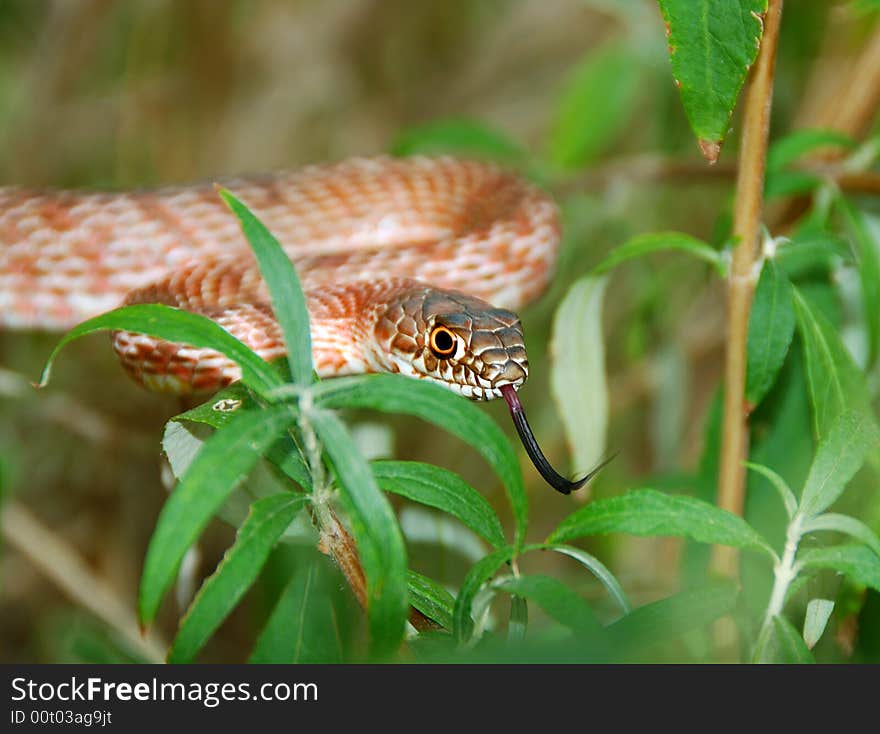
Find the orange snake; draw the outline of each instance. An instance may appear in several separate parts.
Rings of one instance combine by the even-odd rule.
[[[321,377],[389,370],[435,382],[475,400],[505,396],[524,444],[544,477],[565,493],[587,481],[570,482],[554,472],[535,443],[516,394],[529,372],[520,319],[512,312],[538,296],[547,286],[555,265],[560,229],[557,207],[547,195],[519,177],[492,164],[448,158],[361,158],[284,173],[223,182],[271,230],[296,266],[308,301],[315,368]],[[62,330],[124,303],[159,302],[208,315],[268,361],[284,354],[283,341],[264,285],[237,222],[210,184],[130,193],[37,192],[15,188],[0,189],[0,328]],[[126,370],[147,388],[178,393],[215,390],[241,377],[238,366],[222,354],[127,332],[115,332],[113,346]]]

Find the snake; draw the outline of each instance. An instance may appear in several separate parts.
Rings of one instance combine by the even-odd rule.
[[[364,157],[221,182],[273,233],[296,268],[307,300],[315,371],[322,378],[378,372],[395,373],[435,383],[474,401],[505,398],[522,444],[543,478],[565,495],[585,484],[602,465],[573,481],[555,471],[538,446],[517,393],[528,377],[529,366],[521,322],[516,312],[543,293],[554,274],[561,236],[560,211],[551,196],[527,179],[494,163],[450,157]],[[136,191],[92,192],[0,187],[0,329],[62,331],[123,304],[159,303],[208,316],[268,362],[285,355],[283,337],[255,259],[237,221],[210,183]],[[239,366],[224,354],[126,331],[112,333],[112,347],[127,373],[149,390],[179,394],[211,393],[242,378]]]

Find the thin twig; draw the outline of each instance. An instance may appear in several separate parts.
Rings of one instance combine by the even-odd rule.
[[[745,470],[743,462],[747,454],[749,408],[745,400],[746,350],[748,323],[755,282],[755,266],[758,254],[763,204],[763,195],[775,60],[782,10],[782,0],[770,0],[764,22],[763,39],[745,99],[733,232],[739,241],[733,252],[728,287],[724,403],[718,496],[718,506],[741,516],[744,502]],[[737,555],[729,546],[716,546],[713,555],[713,568],[728,575],[736,575]]]
[[[24,506],[16,500],[6,502],[0,514],[0,529],[5,540],[31,562],[63,592],[76,603],[93,614],[121,636],[131,648],[150,662],[158,663],[164,662],[167,645],[152,632],[142,636],[134,611],[118,596],[113,588],[93,573],[73,548],[46,527]]]

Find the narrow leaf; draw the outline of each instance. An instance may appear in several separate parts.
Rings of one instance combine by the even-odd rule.
[[[809,601],[807,608],[804,622],[803,637],[805,643],[808,649],[812,650],[818,642],[824,632],[834,607],[834,601],[830,600],[817,598]]]
[[[717,582],[692,590],[684,591],[665,599],[642,606],[606,628],[606,632],[617,657],[624,658],[643,655],[646,647],[672,640],[691,630],[703,628],[734,610],[738,593],[736,585],[731,582]]]
[[[768,467],[760,464],[749,462],[745,462],[746,467],[762,475],[769,480],[771,484],[777,491],[785,507],[789,519],[793,518],[797,510],[798,503],[794,494],[784,479],[777,473]]]
[[[763,31],[763,16],[767,8],[767,0],[658,0],[666,25],[673,76],[679,89],[686,115],[707,159],[714,163],[727,131],[732,112],[750,67],[756,58]]]
[[[755,293],[749,319],[747,347],[746,399],[752,407],[758,406],[774,383],[788,353],[795,327],[795,316],[791,293],[791,284],[779,266],[772,259],[765,261]]]
[[[470,639],[473,628],[473,622],[471,616],[471,609],[475,596],[480,589],[502,566],[513,558],[515,551],[515,547],[509,546],[500,549],[486,556],[479,561],[470,569],[463,582],[456,598],[453,614],[454,631],[457,641],[464,643]]]
[[[839,414],[849,409],[861,409],[870,404],[870,394],[863,374],[856,365],[840,339],[838,331],[823,314],[810,305],[797,288],[792,288],[798,328],[803,344],[816,434],[820,439],[825,436]]]
[[[592,555],[576,547],[564,545],[549,545],[547,548],[576,560],[594,574],[599,581],[603,584],[619,606],[623,614],[627,614],[631,609],[631,605],[620,583],[607,567]]]
[[[250,472],[264,451],[294,418],[289,406],[277,406],[263,411],[243,413],[210,438],[190,465],[161,511],[146,554],[140,588],[138,609],[141,623],[148,626],[154,619],[163,595],[173,580],[184,554],[239,482]]]
[[[550,372],[551,391],[564,427],[574,472],[580,474],[588,471],[597,465],[604,455],[608,420],[608,389],[605,365],[605,354],[602,327],[602,305],[607,279],[588,276],[577,281],[570,289],[556,311],[553,322],[550,350],[552,361]]]
[[[863,543],[873,551],[880,558],[880,539],[873,530],[857,519],[846,515],[831,513],[827,513],[811,518],[804,522],[802,529],[804,534],[820,531],[832,531],[844,533]]]
[[[548,543],[557,543],[591,535],[621,532],[645,536],[685,536],[701,542],[759,550],[773,556],[773,552],[764,539],[741,518],[704,501],[692,497],[666,494],[649,489],[631,491],[620,496],[597,500],[569,515],[548,538]]]
[[[185,663],[191,661],[236,605],[256,579],[271,551],[295,516],[307,502],[306,496],[284,493],[256,501],[251,507],[251,512],[239,530],[234,544],[226,553],[214,573],[203,584],[182,620],[168,657],[169,663]]]
[[[295,384],[304,385],[311,383],[313,379],[312,353],[308,310],[305,297],[293,264],[276,239],[262,223],[228,190],[220,190],[220,195],[239,220],[242,230],[250,245],[257,260],[261,274],[269,290],[275,316],[281,328],[287,350],[287,358]]]
[[[858,270],[862,294],[862,304],[865,322],[867,328],[869,352],[868,359],[869,366],[875,362],[880,344],[880,248],[874,238],[864,215],[845,199],[840,196],[837,201],[846,221],[854,243],[859,265]]]
[[[768,172],[778,171],[810,153],[827,148],[842,148],[846,151],[851,150],[856,146],[856,142],[849,136],[837,130],[810,128],[795,131],[776,141],[770,146],[767,157],[767,168]]]
[[[313,562],[304,568],[298,569],[284,589],[257,641],[248,662],[257,664],[274,663],[342,663],[342,649],[331,598],[321,582],[319,562]]]
[[[799,567],[805,570],[832,569],[846,575],[858,584],[880,591],[880,558],[871,550],[863,545],[839,545],[826,547],[805,549],[798,554],[798,561]]]
[[[484,457],[505,486],[516,524],[515,543],[521,544],[524,536],[528,510],[527,498],[516,455],[503,432],[477,405],[441,387],[395,375],[384,374],[338,379],[319,384],[314,390],[316,404],[329,408],[368,408],[390,413],[402,413],[417,416],[442,428],[465,441]]]
[[[509,593],[531,600],[536,603],[553,619],[577,633],[595,637],[601,633],[602,627],[588,603],[556,578],[545,576],[535,575],[506,578],[497,587]]]
[[[305,416],[315,430],[333,467],[352,526],[353,532],[366,578],[367,603],[372,650],[379,657],[395,652],[402,638],[408,605],[406,578],[406,554],[403,540],[397,520],[387,499],[378,487],[368,464],[359,453],[349,433],[338,417],[329,411],[314,409]]]
[[[765,634],[764,639],[760,640],[754,662],[763,663],[807,664],[816,662],[800,634],[787,619],[781,616],[775,616]]]
[[[637,58],[630,49],[623,46],[607,46],[592,53],[574,69],[563,93],[550,139],[550,159],[561,167],[579,167],[593,160],[618,138],[632,111],[638,88],[639,72]]]
[[[801,512],[807,517],[818,515],[834,503],[843,492],[848,482],[861,467],[870,451],[880,445],[880,433],[873,418],[864,412],[846,411],[838,416],[819,445],[801,496]]]
[[[474,489],[454,473],[426,463],[398,461],[377,461],[370,464],[379,487],[411,500],[444,511],[455,517],[495,548],[502,547],[505,543],[502,525],[490,504]]]
[[[710,264],[721,277],[725,276],[727,266],[723,254],[703,241],[681,232],[665,232],[642,234],[630,239],[610,252],[591,272],[595,275],[604,274],[623,262],[649,254],[662,251],[683,251]]]
[[[69,343],[87,334],[105,330],[125,330],[144,334],[171,342],[212,349],[224,354],[239,365],[242,370],[242,381],[261,395],[283,384],[278,372],[260,357],[218,324],[204,316],[160,304],[139,304],[119,308],[83,322],[65,334],[52,351],[43,370],[39,386],[44,387],[50,379],[51,369],[60,350]]]
[[[451,631],[453,627],[453,612],[455,601],[454,597],[443,587],[433,580],[410,569],[407,574],[408,597],[411,605],[420,612],[446,629]]]

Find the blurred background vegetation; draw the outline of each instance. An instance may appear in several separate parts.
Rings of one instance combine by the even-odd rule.
[[[560,467],[568,466],[565,441],[549,388],[547,342],[554,310],[567,287],[612,248],[639,232],[679,229],[721,246],[729,231],[738,133],[737,114],[719,163],[711,168],[700,158],[671,77],[662,20],[654,0],[449,0],[417,3],[392,0],[0,0],[0,184],[40,187],[138,187],[209,179],[363,155],[425,148],[420,130],[438,121],[468,121],[490,132],[496,147],[549,187],[564,209],[565,241],[557,280],[549,293],[522,313],[533,371],[522,397],[545,450]],[[175,399],[146,393],[125,378],[101,335],[71,346],[56,369],[52,386],[38,394],[30,388],[58,335],[2,333],[0,342],[0,486],[31,512],[50,552],[77,556],[118,602],[133,609],[143,554],[165,495],[159,446],[163,423],[183,407]],[[607,444],[621,455],[590,488],[595,497],[646,484],[689,492],[701,481],[713,492],[712,457],[704,457],[704,432],[722,368],[724,284],[695,262],[676,255],[636,262],[616,274],[604,318],[611,421]],[[848,82],[878,29],[869,3],[798,0],[789,4],[779,48],[771,138],[795,128],[846,126]],[[5,546],[0,563],[0,660],[12,661],[114,660],[135,653],[65,595],[27,558]],[[591,549],[611,567],[637,605],[668,595],[682,587],[683,543],[677,539],[615,537],[591,542]],[[431,462],[463,474],[507,518],[503,493],[470,448],[416,420],[395,419],[390,436],[368,415],[353,418],[366,440],[393,441],[394,455]],[[396,499],[414,566],[454,585],[481,551],[461,540],[461,528]],[[202,660],[245,660],[256,632],[294,550],[274,556],[259,585],[213,639]],[[545,535],[578,502],[552,493],[524,461],[532,508],[530,536]],[[567,581],[588,598],[605,598],[597,584],[564,558],[536,558],[528,564]],[[841,604],[827,642],[830,659],[850,659],[857,636],[857,618]],[[217,523],[202,542],[202,572],[208,573],[231,540],[232,529]],[[343,636],[360,634],[358,612],[330,567]],[[812,450],[806,412],[802,443],[776,448],[808,466]],[[860,656],[880,655],[880,623],[863,631]],[[158,633],[171,637],[177,611],[168,607]],[[777,202],[766,220],[782,225],[791,210]],[[487,405],[488,409],[513,437],[503,405]],[[846,132],[863,137],[876,123],[873,109],[860,129]],[[583,131],[576,150],[567,143],[572,124]]]

